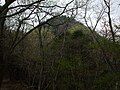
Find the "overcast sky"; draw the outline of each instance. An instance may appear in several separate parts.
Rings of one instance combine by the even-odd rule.
[[[112,12],[111,12],[112,18],[115,20],[115,22],[119,23],[120,24],[120,0],[111,0],[112,3],[111,10]],[[46,0],[46,1],[53,1],[53,2],[59,3],[59,6],[61,4],[61,5],[65,5],[66,3],[70,2],[70,0]],[[91,5],[91,7],[96,6],[97,8],[96,11],[99,11],[98,7],[102,7],[100,6],[101,1],[103,1],[103,0],[93,0],[94,3]],[[3,5],[5,0],[0,0],[0,4]],[[94,17],[92,18],[92,20],[94,22],[96,21]],[[80,15],[78,15],[77,20],[79,20],[80,17]],[[78,1],[85,1],[85,0],[78,0]],[[79,12],[81,14],[81,11],[79,10]],[[93,13],[93,12],[90,12],[90,13]],[[94,15],[93,15],[94,16]]]
[[[114,4],[112,5],[112,11],[114,12],[112,14],[114,14],[115,17],[117,16],[120,15],[120,0],[111,0],[112,2]],[[71,1],[70,0],[48,0],[48,1],[55,1],[57,3],[65,4]],[[97,4],[98,5],[100,2],[98,2],[103,0],[92,0],[95,1],[95,4]],[[0,0],[0,5],[3,5],[5,1],[5,0]],[[84,0],[81,0],[81,1],[84,1]],[[47,0],[46,0],[47,1]],[[79,1],[79,0],[78,0]]]

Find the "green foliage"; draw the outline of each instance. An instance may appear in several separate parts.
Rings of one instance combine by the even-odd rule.
[[[68,31],[71,33],[74,33],[74,31],[80,31],[84,33],[82,34],[90,34],[90,32],[88,28],[81,23],[76,23],[78,24],[74,24]]]
[[[64,60],[60,60],[59,65],[59,66],[62,70],[66,70],[64,69],[68,70],[74,68],[74,67],[73,63],[67,60],[63,59]]]
[[[116,87],[117,89],[118,90],[120,89],[120,87],[118,83],[120,83],[119,79],[120,81],[120,73],[119,72],[117,73],[106,73],[97,78],[94,83],[95,84],[94,88],[98,90],[103,90],[101,89],[107,90],[107,89],[111,90],[115,90]]]
[[[77,31],[73,32],[72,36],[74,40],[75,39],[79,37],[82,37],[83,35],[82,31],[78,30],[80,31]]]
[[[26,73],[22,76],[25,76],[23,80],[28,82],[33,80],[34,81],[32,85],[38,85],[38,82],[41,81],[41,86],[42,90],[44,90],[44,88],[47,88],[47,90],[53,90],[53,86],[56,90],[100,90],[115,90],[116,86],[116,83],[120,84],[120,79],[119,81],[120,75],[119,70],[120,52],[120,47],[118,43],[114,43],[100,36],[95,32],[96,35],[99,42],[94,42],[92,36],[92,35],[88,28],[82,24],[70,18],[64,16],[59,18],[57,18],[54,20],[49,22],[49,24],[57,24],[65,20],[70,20],[73,22],[68,24],[67,30],[63,33],[59,34],[56,34],[53,32],[56,27],[46,26],[42,27],[40,35],[38,32],[34,32],[29,35],[25,40],[25,42],[21,43],[16,49],[15,53],[17,57],[13,56],[14,60],[18,60],[19,61],[14,64],[19,67],[19,63],[26,71]],[[114,73],[111,70],[109,66],[105,61],[106,56],[111,63],[112,63],[113,67],[118,68],[118,71]],[[64,30],[66,28],[60,28],[60,30]],[[66,24],[60,27],[66,27]],[[24,45],[24,50],[23,48]],[[116,65],[113,64],[115,63]]]

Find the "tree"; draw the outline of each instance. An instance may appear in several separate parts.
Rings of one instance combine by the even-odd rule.
[[[108,10],[107,14],[108,16],[109,23],[110,31],[112,35],[112,39],[114,43],[115,41],[115,33],[114,33],[112,21],[111,16],[111,1],[109,0],[104,0],[104,2]]]
[[[39,27],[45,25],[49,21],[65,13],[73,11],[72,12],[72,14],[79,8],[83,7],[85,4],[85,2],[80,1],[81,5],[79,6],[76,5],[77,0],[72,0],[64,5],[62,6],[51,1],[39,0],[30,0],[26,1],[20,0],[5,0],[5,4],[0,7],[0,88],[1,86],[6,66],[7,66],[6,62],[8,62],[9,58],[9,57],[12,53],[16,47],[26,36]],[[15,33],[13,37],[8,46],[7,48],[6,46],[6,40],[8,40],[9,39],[5,37],[7,36],[5,32],[6,30]],[[57,9],[59,12],[59,14],[56,14],[57,10],[56,12]],[[24,33],[21,36],[20,32]],[[73,5],[73,7],[69,7],[72,5]],[[9,33],[10,35],[11,37],[11,33]]]

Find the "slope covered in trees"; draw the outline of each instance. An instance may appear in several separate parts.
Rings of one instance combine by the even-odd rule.
[[[114,43],[111,41],[101,36],[96,32],[92,32],[84,25],[81,23],[76,21],[75,19],[64,16],[60,16],[62,17],[55,18],[52,22],[52,20],[45,25],[36,29],[30,34],[18,45],[14,51],[14,53],[9,57],[8,68],[7,74],[10,79],[10,81],[20,81],[21,85],[29,88],[28,89],[28,90],[32,89],[51,90],[89,90],[102,90],[115,90],[115,88],[119,90],[120,76],[120,55],[119,57],[120,51],[120,47],[119,43]],[[93,33],[95,34],[95,37],[93,37]]]

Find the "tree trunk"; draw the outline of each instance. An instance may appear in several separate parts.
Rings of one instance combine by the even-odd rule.
[[[4,70],[5,66],[4,53],[4,45],[3,40],[3,36],[0,32],[0,87],[1,89],[2,80],[3,82]],[[0,26],[1,26],[1,25],[0,24]],[[2,31],[2,30],[1,29],[1,31]]]
[[[5,29],[4,31],[5,26],[4,28],[5,18],[0,18],[0,89],[1,87],[1,86],[3,79],[5,67],[5,56],[6,58],[5,53]],[[0,15],[3,15],[1,12]]]
[[[0,60],[0,90],[1,90],[1,86],[3,81],[4,76],[4,72],[5,68],[3,62],[2,64]],[[1,61],[1,57],[0,59]]]

